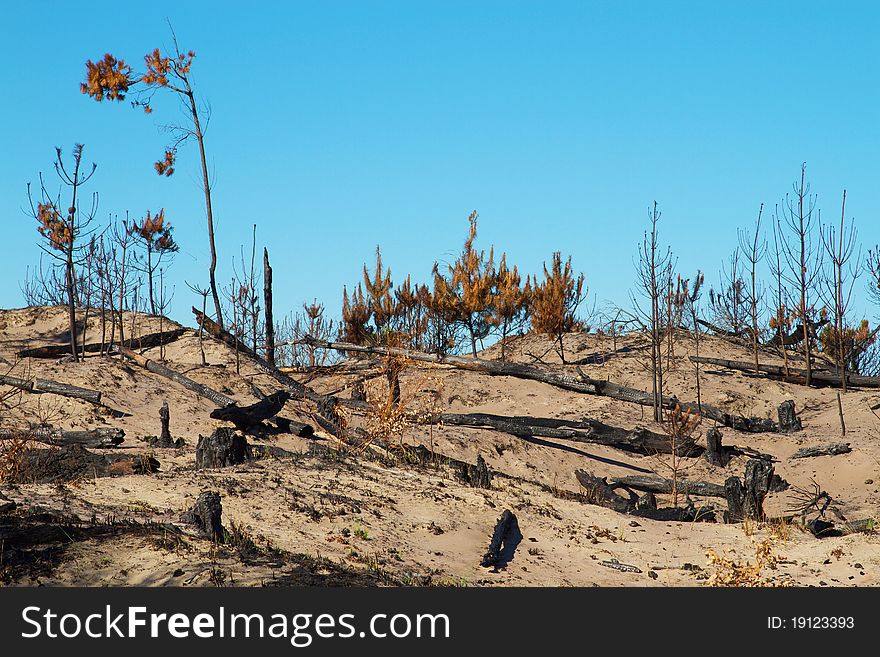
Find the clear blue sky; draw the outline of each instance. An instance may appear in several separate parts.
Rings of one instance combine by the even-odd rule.
[[[625,304],[633,282],[632,261],[653,199],[663,210],[662,238],[673,245],[686,274],[701,266],[714,283],[722,259],[735,245],[736,227],[752,223],[761,202],[772,206],[789,190],[804,160],[826,220],[837,215],[843,188],[866,245],[880,241],[879,49],[880,9],[874,2],[444,2],[200,2],[163,4],[30,2],[4,6],[5,96],[0,108],[4,152],[0,164],[0,209],[6,229],[0,307],[23,305],[17,282],[38,258],[34,222],[23,215],[26,183],[51,170],[54,147],[84,142],[86,158],[99,166],[89,189],[100,192],[99,218],[165,208],[182,249],[172,269],[177,285],[173,316],[188,322],[192,297],[182,280],[205,284],[208,258],[196,149],[181,151],[176,176],[162,179],[151,169],[168,139],[157,126],[180,118],[175,103],[158,101],[151,117],[124,104],[95,103],[78,92],[86,61],[110,52],[137,66],[146,51],[168,44],[167,14],[184,49],[195,49],[194,84],[214,113],[205,139],[213,173],[221,284],[232,275],[231,261],[258,222],[258,243],[268,245],[275,269],[276,316],[316,297],[338,314],[342,285],[354,283],[379,242],[397,281],[407,273],[427,281],[434,260],[448,260],[464,240],[470,210],[480,211],[480,244],[493,244],[526,272],[536,272],[555,249],[571,255],[596,298]]]

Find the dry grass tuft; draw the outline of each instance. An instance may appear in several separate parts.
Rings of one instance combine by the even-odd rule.
[[[706,553],[708,560],[708,564],[715,568],[706,581],[706,585],[712,587],[786,587],[794,585],[792,581],[766,577],[764,573],[765,569],[776,570],[777,564],[785,558],[774,553],[774,541],[768,538],[763,541],[754,543],[755,549],[755,559],[739,561],[735,559],[731,550],[720,555],[716,550],[710,548]]]

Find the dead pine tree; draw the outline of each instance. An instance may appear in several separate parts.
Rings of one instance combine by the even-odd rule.
[[[207,298],[210,293],[210,290],[206,288],[200,288],[199,286],[191,284],[187,282],[186,284],[189,289],[196,294],[202,297],[201,311],[206,317],[206,310]],[[198,334],[201,359],[201,366],[207,366],[206,358],[204,346],[203,334],[204,330],[202,322],[199,322],[199,329]]]
[[[173,93],[183,104],[188,118],[186,124],[166,126],[173,136],[173,143],[167,147],[163,158],[155,163],[154,167],[159,175],[170,176],[174,173],[177,152],[189,139],[195,139],[199,149],[210,253],[209,280],[218,324],[223,327],[222,308],[216,282],[217,257],[210,181],[205,148],[205,135],[202,123],[209,118],[208,108],[198,103],[190,78],[191,67],[195,56],[195,51],[182,52],[172,28],[173,51],[164,53],[158,48],[144,57],[146,72],[137,73],[121,59],[117,59],[109,53],[96,62],[86,61],[86,79],[80,86],[81,92],[100,102],[104,100],[123,101],[128,93],[136,94],[132,106],[141,107],[147,115],[152,113],[151,103],[155,94],[161,92]]]
[[[48,246],[39,245],[41,249],[59,263],[64,271],[63,285],[68,311],[69,340],[73,359],[78,362],[76,311],[78,303],[76,268],[79,242],[97,212],[97,193],[92,193],[91,208],[87,214],[80,211],[78,198],[81,186],[90,180],[96,169],[94,162],[89,171],[83,169],[82,157],[84,148],[82,144],[75,144],[72,150],[70,166],[65,165],[60,148],[56,148],[54,166],[56,173],[62,184],[70,189],[70,199],[65,209],[59,193],[53,198],[48,192],[43,175],[39,176],[40,181],[39,200],[34,198],[30,183],[26,186],[31,215],[38,223],[37,231],[48,241]]]
[[[793,194],[786,195],[782,207],[783,218],[788,229],[781,242],[783,255],[787,266],[783,276],[794,291],[797,301],[797,318],[802,322],[802,346],[805,363],[805,382],[808,386],[812,384],[814,308],[812,304],[812,298],[821,272],[822,250],[816,247],[814,242],[817,225],[820,220],[819,213],[816,207],[816,197],[810,193],[810,186],[805,177],[806,163],[801,167],[801,176],[793,185]]]
[[[698,270],[691,285],[689,280],[685,280],[683,286],[684,300],[684,304],[692,329],[692,333],[695,355],[699,358],[700,354],[701,338],[701,329],[698,321],[699,317],[699,304],[702,293],[702,289],[705,279],[704,274]],[[702,414],[701,395],[701,382],[700,378],[701,370],[701,364],[698,362],[693,362],[695,372],[697,403],[698,409]]]
[[[268,250],[264,246],[263,271],[265,340],[265,352],[267,362],[273,367],[275,367],[275,331],[273,311],[272,270],[269,260]]]
[[[746,296],[746,301],[749,313],[751,340],[756,374],[759,370],[759,348],[760,336],[759,321],[760,307],[763,293],[757,280],[758,266],[765,256],[767,251],[767,243],[761,236],[761,224],[763,212],[763,203],[761,203],[756,221],[753,235],[742,229],[738,229],[739,248],[748,266],[749,285]]]
[[[778,205],[772,221],[774,244],[774,257],[770,259],[770,270],[774,280],[775,310],[770,319],[769,326],[776,331],[776,340],[782,353],[785,373],[788,374],[789,370],[787,347],[786,343],[791,323],[791,316],[787,307],[787,289],[784,282],[783,273],[781,237],[782,233],[779,217]]]
[[[490,334],[491,326],[493,291],[495,284],[494,249],[490,247],[488,258],[482,250],[477,250],[474,245],[477,234],[478,213],[474,210],[469,217],[469,232],[462,251],[458,258],[450,270],[453,288],[458,297],[460,319],[469,334],[473,358],[477,358],[477,343]]]
[[[662,399],[664,384],[664,372],[662,358],[664,328],[661,304],[663,294],[668,288],[667,277],[673,257],[671,251],[668,247],[664,250],[660,247],[659,240],[658,225],[661,215],[656,200],[648,212],[649,229],[645,231],[642,242],[639,246],[638,259],[636,266],[638,292],[631,295],[636,314],[649,335],[651,345],[650,366],[652,381],[653,416],[655,421],[659,423],[663,421],[663,408]]]
[[[858,234],[855,225],[852,221],[847,225],[845,213],[846,203],[846,191],[844,189],[839,226],[829,225],[820,227],[822,244],[828,257],[829,272],[825,278],[821,293],[827,306],[832,309],[832,324],[824,328],[820,337],[824,352],[830,352],[840,379],[842,393],[847,393],[847,370],[851,368],[849,355],[858,337],[858,329],[849,328],[847,321],[847,312],[850,308],[855,284],[862,272],[861,265],[861,253],[855,254],[858,240]],[[867,323],[862,328],[867,331]]]

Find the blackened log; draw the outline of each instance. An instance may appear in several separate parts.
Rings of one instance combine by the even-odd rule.
[[[674,486],[679,494],[695,495],[707,497],[726,497],[725,489],[723,485],[702,481],[694,481],[681,479],[676,482],[670,479],[658,476],[642,475],[632,475],[634,476],[612,477],[609,481],[609,485],[622,487],[662,494],[671,494]]]
[[[223,407],[236,404],[235,400],[187,377],[163,365],[134,352],[124,347],[117,346],[118,351],[144,368],[153,373],[171,380],[205,398],[209,399],[218,406]]]
[[[227,426],[216,429],[210,436],[200,436],[196,448],[196,468],[217,468],[240,464],[246,461],[248,457],[246,438]]]
[[[631,452],[648,455],[667,454],[672,453],[672,443],[667,435],[656,433],[643,428],[627,429],[611,426],[594,419],[571,420],[522,416],[503,416],[481,413],[462,414],[442,413],[437,415],[418,417],[420,423],[436,423],[459,426],[486,427],[524,438],[537,437],[548,437],[609,446]],[[680,456],[695,455],[699,450],[693,441],[681,441],[676,446],[676,454]]]
[[[123,344],[127,349],[147,349],[169,344],[181,338],[190,329],[184,328],[178,328],[172,330],[148,334],[140,337],[126,340]],[[58,358],[64,357],[70,354],[69,345],[45,345],[38,347],[25,349],[18,352],[18,356],[24,358],[28,357],[41,359]],[[81,351],[87,353],[102,353],[102,343],[90,343],[82,345]]]
[[[98,428],[90,430],[61,430],[49,427],[37,427],[21,431],[6,429],[0,429],[0,440],[14,439],[14,438],[30,440],[56,446],[73,445],[79,445],[92,448],[113,448],[124,442],[125,431],[120,428]]]
[[[148,455],[127,456],[98,454],[89,451],[80,444],[73,444],[55,448],[30,448],[23,450],[19,457],[20,467],[8,475],[6,479],[9,483],[55,483],[75,481],[100,477],[148,474],[157,471],[160,464],[156,459]]]
[[[8,385],[32,393],[49,393],[90,402],[94,404],[101,404],[102,392],[55,381],[39,378],[31,380],[4,375],[0,375],[0,385]]]
[[[786,400],[779,405],[778,409],[779,427],[780,431],[790,433],[802,430],[802,421],[797,415],[794,402],[793,400]]]
[[[496,569],[506,565],[512,560],[517,546],[523,540],[516,516],[509,510],[505,510],[497,522],[491,538],[489,546],[479,565]]]
[[[617,481],[608,482],[605,478],[598,477],[584,470],[580,469],[575,471],[575,476],[585,491],[582,498],[586,503],[604,507],[618,512],[652,520],[689,522],[694,521],[715,522],[715,510],[708,506],[696,507],[691,503],[684,507],[669,507],[657,508],[655,497],[637,496],[631,488]],[[627,494],[626,498],[616,491],[621,490]]]
[[[788,458],[795,459],[835,455],[850,453],[852,450],[849,443],[833,443],[829,444],[811,447],[801,448]]]
[[[279,413],[290,398],[290,393],[284,390],[269,394],[265,399],[248,406],[241,407],[234,405],[216,409],[210,413],[209,417],[234,424],[240,431],[246,431]]]
[[[707,462],[718,467],[726,467],[729,461],[729,457],[722,444],[722,432],[713,426],[706,432],[707,449],[704,455]]]
[[[766,375],[770,378],[779,379],[788,382],[802,384],[806,382],[806,369],[788,367],[787,372],[784,366],[765,364],[759,364],[758,371]],[[718,358],[690,356],[691,362],[710,364],[738,371],[751,372],[755,371],[754,363],[744,362]],[[880,388],[880,377],[863,376],[852,372],[846,372],[846,379],[848,387],[872,388]],[[824,385],[835,387],[841,386],[841,376],[831,371],[820,369],[812,369],[811,374],[811,380]]]
[[[182,515],[181,521],[194,525],[213,542],[220,543],[225,542],[225,531],[222,524],[222,503],[219,493],[212,491],[203,491],[198,497],[192,508]]]
[[[604,396],[645,406],[653,406],[654,401],[652,393],[589,377],[578,368],[578,377],[562,373],[547,371],[536,367],[504,361],[493,361],[462,356],[429,354],[405,349],[367,346],[321,340],[307,335],[299,341],[311,346],[345,352],[355,352],[395,356],[403,359],[450,366],[460,369],[496,376],[505,376],[541,382],[574,392]],[[662,396],[662,407],[671,409],[680,406],[683,411],[690,411],[724,425],[748,432],[773,432],[777,430],[775,421],[758,418],[750,418],[732,415],[706,404],[699,405],[689,402],[680,402],[676,397]]]

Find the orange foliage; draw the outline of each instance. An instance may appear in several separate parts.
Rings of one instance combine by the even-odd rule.
[[[50,202],[48,203],[38,203],[37,210],[38,231],[49,240],[51,247],[60,251],[64,251],[71,245],[73,238],[73,233],[71,225],[63,219],[54,204]]]
[[[108,52],[101,61],[95,62],[88,60],[86,64],[87,71],[86,82],[80,85],[81,93],[86,94],[98,101],[106,99],[120,101],[125,98],[125,94],[136,81],[131,78],[132,70],[123,60],[118,60]]]

